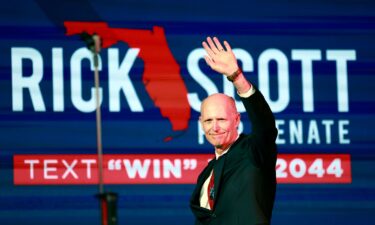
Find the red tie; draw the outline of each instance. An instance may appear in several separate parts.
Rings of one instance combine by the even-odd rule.
[[[214,173],[212,170],[212,173],[209,183],[207,191],[208,196],[208,200],[211,210],[213,209],[214,203],[214,194],[215,196],[214,189]]]

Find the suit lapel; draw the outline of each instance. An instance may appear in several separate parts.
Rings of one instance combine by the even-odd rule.
[[[217,160],[214,159],[210,161],[206,168],[202,171],[201,175],[197,182],[197,184],[193,193],[192,199],[191,199],[193,204],[194,203],[199,206],[199,198],[202,186],[211,173],[212,169],[214,169],[214,200],[216,201],[218,197],[218,192],[219,194],[221,180],[224,167],[224,165],[225,159],[227,154],[225,154],[222,156]]]
[[[214,166],[216,159],[215,161],[215,158],[211,160],[207,166],[202,172],[197,181],[197,184],[193,193],[192,201],[193,200],[198,206],[199,204],[199,200],[201,189],[204,183],[209,176]]]
[[[220,192],[220,185],[222,184],[221,180],[223,176],[224,171],[224,167],[226,159],[229,157],[228,162],[226,165],[226,171],[232,162],[234,161],[233,158],[236,154],[235,146],[240,142],[244,135],[242,133],[240,136],[229,149],[228,152],[223,155],[217,160],[216,161],[214,167],[214,176],[215,174],[214,181],[214,194],[215,192],[214,198],[215,202],[216,202],[219,196],[218,196]]]

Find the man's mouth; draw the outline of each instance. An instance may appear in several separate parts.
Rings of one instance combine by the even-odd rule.
[[[226,134],[224,133],[211,133],[210,135],[215,137],[216,136],[220,136]]]

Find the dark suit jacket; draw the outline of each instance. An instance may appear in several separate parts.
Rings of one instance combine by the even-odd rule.
[[[196,225],[261,225],[270,224],[276,189],[276,181],[275,168],[277,153],[275,141],[277,134],[274,117],[269,107],[261,93],[257,90],[253,95],[248,98],[241,98],[251,122],[252,126],[252,133],[248,135],[241,134],[237,141],[231,146],[229,151],[217,160],[213,159],[201,173],[197,180],[197,184],[190,200],[190,206],[196,218]],[[215,185],[215,204],[213,210],[210,210],[200,207],[199,199],[201,187],[214,167]]]

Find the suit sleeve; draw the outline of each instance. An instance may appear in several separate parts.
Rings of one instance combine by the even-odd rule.
[[[275,119],[273,114],[269,106],[260,91],[256,90],[254,94],[247,98],[241,98],[244,105],[252,126],[252,132],[250,136],[251,148],[256,157],[256,161],[260,166],[264,165],[268,165],[274,168],[274,166],[276,159],[277,153],[275,141],[277,136],[277,130],[275,124]]]

